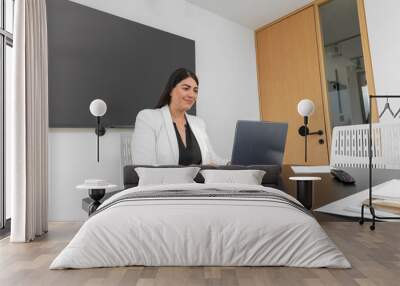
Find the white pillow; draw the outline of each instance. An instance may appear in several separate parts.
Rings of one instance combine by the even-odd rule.
[[[134,169],[137,173],[139,178],[138,186],[153,185],[176,184],[190,183],[194,183],[194,179],[201,168],[197,167],[192,167],[170,168],[154,168],[138,167]]]
[[[205,180],[205,183],[233,183],[242,184],[257,185],[261,185],[263,177],[266,172],[261,170],[218,170],[208,169],[200,171]]]

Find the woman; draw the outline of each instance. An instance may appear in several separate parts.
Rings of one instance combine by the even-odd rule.
[[[198,117],[190,115],[186,113],[193,105],[196,101],[198,94],[198,86],[199,82],[196,75],[192,72],[183,68],[180,68],[173,72],[170,77],[155,109],[146,109],[139,112],[136,119],[132,145],[133,164],[138,165],[177,165],[224,164],[228,161],[220,158],[214,152],[207,135],[204,121]]]

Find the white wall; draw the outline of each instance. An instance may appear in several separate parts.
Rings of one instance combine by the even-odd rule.
[[[79,221],[88,216],[81,208],[83,198],[88,196],[87,191],[82,190],[78,190],[74,187],[82,182],[86,179],[95,178],[105,179],[116,184],[122,185],[120,146],[120,130],[107,130],[106,134],[100,139],[100,163],[97,162],[96,136],[93,129],[51,129],[49,136],[49,220],[56,220]]]
[[[235,124],[238,119],[259,120],[259,112],[255,53],[254,40],[254,32],[244,27],[209,12],[182,0],[73,0],[75,2],[175,34],[195,40],[196,44],[196,69],[200,82],[200,89],[197,107],[198,116],[202,117],[207,123],[209,135],[216,151],[223,157],[230,158],[233,142]],[[81,129],[51,129],[49,136],[50,159],[49,198],[49,219],[70,221],[83,220],[87,216],[81,209],[81,199],[87,195],[84,191],[75,190],[75,186],[80,183],[86,178],[103,178],[115,183],[122,185],[120,154],[120,130],[109,131],[101,140],[101,153],[103,157],[99,165],[96,161],[96,142],[93,130]]]
[[[372,60],[374,75],[376,90],[376,94],[387,95],[400,95],[400,38],[399,34],[400,26],[400,0],[386,0],[382,1],[372,0],[365,0],[365,5],[369,37]],[[400,99],[391,99],[396,113],[400,107]],[[389,119],[388,117],[384,117],[383,120]],[[380,108],[383,105],[379,104]]]

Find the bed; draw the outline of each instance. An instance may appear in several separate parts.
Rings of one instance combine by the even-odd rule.
[[[350,264],[343,254],[330,239],[309,211],[304,208],[297,200],[280,190],[270,187],[263,178],[264,185],[251,185],[232,183],[200,183],[166,184],[130,187],[106,200],[84,224],[72,240],[50,265],[50,269],[109,267],[136,265],[153,266],[277,266],[351,268]]]

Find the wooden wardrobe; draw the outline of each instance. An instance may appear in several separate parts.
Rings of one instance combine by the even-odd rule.
[[[330,0],[316,0],[308,5],[272,23],[258,29],[255,34],[256,44],[257,62],[260,108],[261,119],[266,121],[285,122],[289,124],[284,160],[284,164],[329,165],[331,135],[332,131],[330,116],[329,102],[326,83],[324,59],[324,46],[320,24],[319,7]],[[362,44],[369,94],[375,94],[375,90],[365,15],[364,0],[357,0],[358,12]],[[311,132],[322,130],[324,135],[313,135],[308,137],[308,161],[304,161],[304,137],[299,135],[298,130],[303,124],[303,118],[297,113],[297,103],[303,99],[311,99],[315,105],[315,111],[309,119],[309,128]],[[373,113],[377,114],[375,101],[373,103]],[[374,115],[372,120],[377,120]]]
[[[294,13],[278,21],[256,31],[256,39],[260,108],[262,120],[277,122],[288,122],[289,126],[284,159],[284,164],[307,164],[304,160],[304,138],[298,134],[298,128],[303,125],[303,118],[297,113],[297,104],[302,99],[311,99],[315,105],[315,111],[309,119],[309,131],[323,130],[323,136],[313,135],[308,137],[308,156],[307,165],[329,165],[329,151],[328,144],[331,132],[329,119],[325,115],[324,87],[321,75],[323,68],[320,62],[320,51],[319,44],[321,33],[316,20],[316,9],[313,5],[309,7]]]

